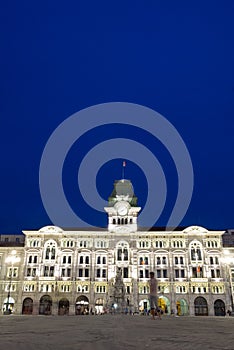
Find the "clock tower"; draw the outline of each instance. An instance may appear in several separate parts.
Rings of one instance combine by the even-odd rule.
[[[134,194],[133,187],[131,181],[123,179],[121,180],[116,180],[114,184],[114,188],[112,193],[108,200],[108,207],[104,208],[108,215],[108,230],[111,232],[118,232],[122,233],[129,232],[137,232],[137,217],[139,212],[141,208],[137,206],[137,198]]]

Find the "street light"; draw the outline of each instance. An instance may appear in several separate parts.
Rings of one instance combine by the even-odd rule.
[[[20,258],[16,256],[16,252],[17,251],[13,250],[10,255],[6,258],[5,262],[8,264],[11,264],[11,267],[9,271],[9,278],[8,293],[7,297],[6,310],[5,309],[4,314],[11,314],[12,312],[12,310],[10,308],[10,297],[12,281],[13,274],[13,270],[14,264],[20,261]]]

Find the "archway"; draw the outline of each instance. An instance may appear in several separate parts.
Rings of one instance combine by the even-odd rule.
[[[7,298],[4,300],[3,311],[4,314],[9,314],[13,313],[14,309],[15,300],[11,297]]]
[[[158,299],[158,306],[165,314],[169,314],[171,313],[171,309],[170,302],[168,298],[164,296],[160,296]]]
[[[45,295],[41,297],[39,307],[39,314],[44,315],[51,315],[52,313],[52,299],[49,295]]]
[[[208,307],[206,299],[202,297],[197,297],[194,301],[195,316],[208,316]]]
[[[140,313],[144,314],[148,313],[149,309],[150,311],[150,307],[149,300],[148,299],[144,299],[140,301],[139,304],[139,309]]]
[[[30,298],[25,298],[23,302],[22,309],[22,314],[24,314],[31,315],[33,312],[33,300]]]
[[[104,303],[103,298],[100,298],[96,300],[95,307],[95,313],[98,314],[103,314],[103,305]]]
[[[69,303],[68,299],[64,298],[63,298],[59,301],[58,310],[58,315],[68,315],[69,313]]]
[[[187,315],[189,314],[188,309],[188,304],[186,300],[185,299],[181,299],[176,302],[177,315],[180,316]]]
[[[81,315],[88,314],[89,312],[89,300],[86,296],[82,295],[83,296],[79,296],[76,300],[76,309],[75,311],[76,315]]]
[[[226,313],[225,308],[225,304],[221,299],[217,299],[214,303],[214,310],[215,316],[225,316]]]

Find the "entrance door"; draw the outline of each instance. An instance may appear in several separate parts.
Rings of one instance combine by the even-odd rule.
[[[28,315],[33,313],[33,300],[30,298],[25,298],[23,302],[22,310],[22,314],[28,314]]]
[[[51,315],[52,311],[52,299],[49,295],[45,295],[41,297],[40,302],[39,310],[39,314],[46,315]]]
[[[208,307],[206,299],[202,297],[198,297],[194,300],[195,316],[208,316]]]
[[[58,315],[68,315],[69,313],[69,303],[68,299],[64,298],[59,301]]]
[[[225,309],[225,305],[223,301],[219,299],[215,301],[214,304],[214,308],[215,316],[225,316],[226,312]]]

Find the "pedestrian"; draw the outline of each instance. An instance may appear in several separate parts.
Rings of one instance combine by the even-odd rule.
[[[149,289],[149,297],[150,309],[151,315],[153,320],[155,320],[155,315],[158,315],[161,320],[161,315],[157,310],[157,299],[158,299],[157,295],[157,291],[158,285],[157,281],[154,276],[154,272],[150,272]]]

